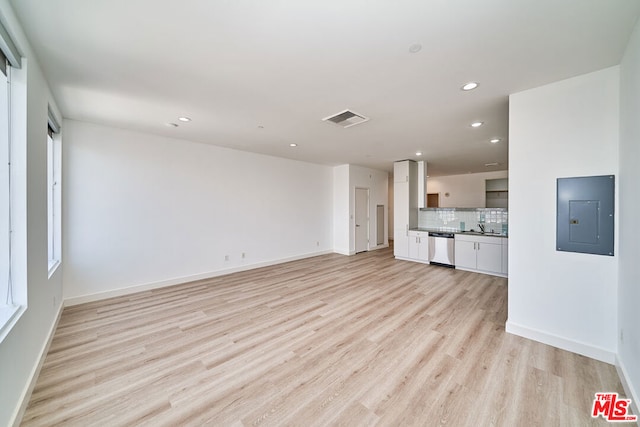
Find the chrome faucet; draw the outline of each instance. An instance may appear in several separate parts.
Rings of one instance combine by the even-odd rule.
[[[478,223],[478,225],[481,231],[481,233],[485,233],[485,225],[480,223]]]

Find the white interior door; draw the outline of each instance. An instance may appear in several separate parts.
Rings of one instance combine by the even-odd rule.
[[[369,189],[356,188],[355,197],[355,249],[356,253],[366,251],[368,251],[369,247]]]

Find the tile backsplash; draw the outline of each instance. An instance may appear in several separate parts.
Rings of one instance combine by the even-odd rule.
[[[436,229],[443,231],[462,231],[479,230],[478,224],[484,224],[486,232],[493,232],[497,233],[508,234],[508,213],[507,209],[501,208],[424,208],[419,210],[418,225],[421,228]]]

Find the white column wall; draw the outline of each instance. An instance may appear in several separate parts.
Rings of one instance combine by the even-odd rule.
[[[612,363],[616,352],[618,266],[619,250],[614,257],[556,251],[556,178],[564,177],[618,174],[619,106],[619,67],[614,67],[515,94],[510,96],[509,243],[509,295],[507,331]],[[616,231],[619,222],[616,217]]]
[[[640,53],[640,24],[637,24],[626,50],[621,66],[621,107],[619,196],[620,202],[619,284],[618,297],[618,313],[619,331],[617,335],[618,343],[618,362],[623,371],[635,405],[636,415],[640,406],[640,311],[638,306],[640,302],[640,207]]]
[[[350,251],[350,220],[349,216],[350,212],[349,208],[350,204],[349,197],[349,164],[333,167],[333,217],[334,251],[344,255],[349,255]]]
[[[394,188],[393,173],[388,175],[388,199],[389,209],[387,225],[387,230],[391,230],[393,231],[394,227]],[[388,240],[394,240],[393,232],[388,232]]]

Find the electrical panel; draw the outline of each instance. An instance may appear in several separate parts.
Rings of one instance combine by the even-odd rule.
[[[615,193],[615,176],[611,175],[599,176],[564,178],[557,178],[557,235],[556,250],[563,251],[614,256],[614,215]]]

